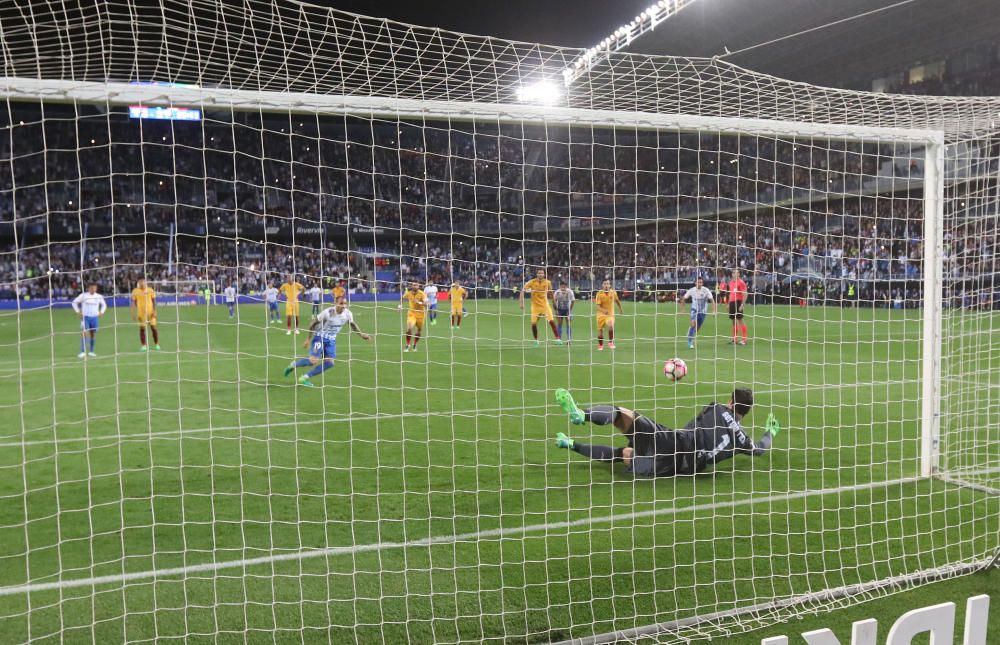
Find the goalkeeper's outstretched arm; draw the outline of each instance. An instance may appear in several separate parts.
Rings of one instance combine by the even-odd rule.
[[[761,456],[767,453],[771,447],[775,436],[780,432],[780,425],[773,413],[769,413],[768,417],[765,423],[765,432],[759,441],[755,443],[753,448],[747,453],[754,457]]]

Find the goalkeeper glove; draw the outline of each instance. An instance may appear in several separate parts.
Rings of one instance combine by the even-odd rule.
[[[780,425],[774,414],[770,412],[765,423],[765,428],[767,432],[771,434],[772,437],[778,435],[781,429]]]

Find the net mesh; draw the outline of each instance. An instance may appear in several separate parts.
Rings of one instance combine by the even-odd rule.
[[[0,630],[15,641],[352,638],[360,642],[465,642],[578,638],[637,629],[665,642],[733,635],[792,616],[855,602],[929,577],[956,574],[991,557],[1000,543],[995,377],[997,151],[992,134],[1000,100],[886,96],[826,89],[766,77],[717,61],[611,54],[566,88],[558,108],[501,109],[484,118],[482,105],[514,103],[520,85],[560,75],[581,51],[455,34],[291,3],[192,2],[106,3],[78,9],[23,2],[2,23],[6,130],[0,141],[0,295],[10,305],[0,311],[2,415],[13,420],[0,434]],[[566,386],[583,406],[615,404],[679,429],[711,401],[726,403],[735,386],[753,387],[757,404],[744,426],[759,441],[768,411],[785,426],[764,457],[739,456],[699,475],[646,479],[553,445],[560,430],[589,445],[626,446],[611,426],[571,426],[551,395]],[[333,368],[311,377],[319,389],[292,386],[315,365],[285,368],[314,349],[309,320],[342,294],[367,341],[343,328]],[[925,324],[941,305],[940,429],[936,477],[924,477]],[[130,120],[116,81],[198,84],[199,88],[137,85],[150,104],[199,108],[200,121]],[[536,350],[528,281],[540,269],[575,295],[572,312],[548,325],[546,307],[538,307]],[[943,184],[942,290],[926,300],[928,197]],[[139,352],[144,339],[128,312],[140,276],[158,292],[159,351]],[[95,358],[73,358],[91,335],[84,302],[78,319],[68,305],[92,281],[112,306],[97,322]],[[725,300],[733,268],[748,282],[747,343]],[[400,295],[412,281],[439,287],[436,310],[410,316]],[[699,277],[720,301],[702,325],[682,298]],[[623,300],[611,330],[594,303],[605,279]],[[925,164],[933,130],[948,144],[938,178]],[[665,380],[663,360],[684,358],[691,373],[678,384]],[[184,307],[189,289],[207,289],[222,306]],[[316,97],[342,101],[336,111],[311,108]],[[424,322],[415,353],[404,335]],[[452,284],[468,292],[461,306],[452,303]]]

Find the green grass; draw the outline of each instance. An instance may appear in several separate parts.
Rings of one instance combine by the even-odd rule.
[[[526,320],[513,302],[484,301],[454,336],[443,319],[413,355],[401,353],[401,315],[392,304],[353,306],[361,328],[377,334],[372,343],[341,336],[337,365],[308,390],[281,376],[304,337],[264,328],[262,307],[244,307],[236,324],[222,307],[161,308],[162,352],[139,353],[137,333],[125,310],[111,310],[102,322],[97,359],[78,360],[77,320],[65,310],[0,315],[0,642],[110,642],[151,640],[424,642],[556,640],[695,616],[982,557],[998,546],[1000,503],[995,497],[935,480],[908,481],[920,474],[920,312],[755,307],[749,347],[726,345],[727,319],[710,318],[693,352],[683,341],[688,319],[673,305],[632,305],[618,321],[618,350],[596,353],[589,318],[579,316],[573,346],[532,348]],[[554,447],[553,434],[570,426],[551,398],[555,387],[570,387],[581,403],[615,402],[677,427],[737,384],[754,387],[758,404],[749,420],[757,436],[768,411],[775,411],[785,427],[770,456],[738,459],[697,477],[643,481]],[[946,437],[964,437],[962,419],[992,392],[991,382],[963,381],[960,389],[946,389]],[[981,330],[997,325],[989,316],[955,341],[951,363],[974,359],[977,373],[1000,363]],[[962,442],[962,464],[996,465],[995,440]],[[679,384],[666,383],[659,371],[663,358],[685,357],[691,374]],[[3,588],[78,580],[111,575],[100,585],[3,592]],[[579,439],[624,445],[607,427],[571,428]],[[264,558],[264,562],[205,571],[198,566]],[[186,571],[156,577],[114,578],[173,567]],[[276,561],[273,556],[330,550]]]

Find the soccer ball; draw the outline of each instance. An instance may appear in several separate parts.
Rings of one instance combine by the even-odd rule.
[[[686,363],[681,358],[673,358],[667,360],[664,364],[663,371],[668,380],[673,381],[679,381],[687,375],[688,371]]]

